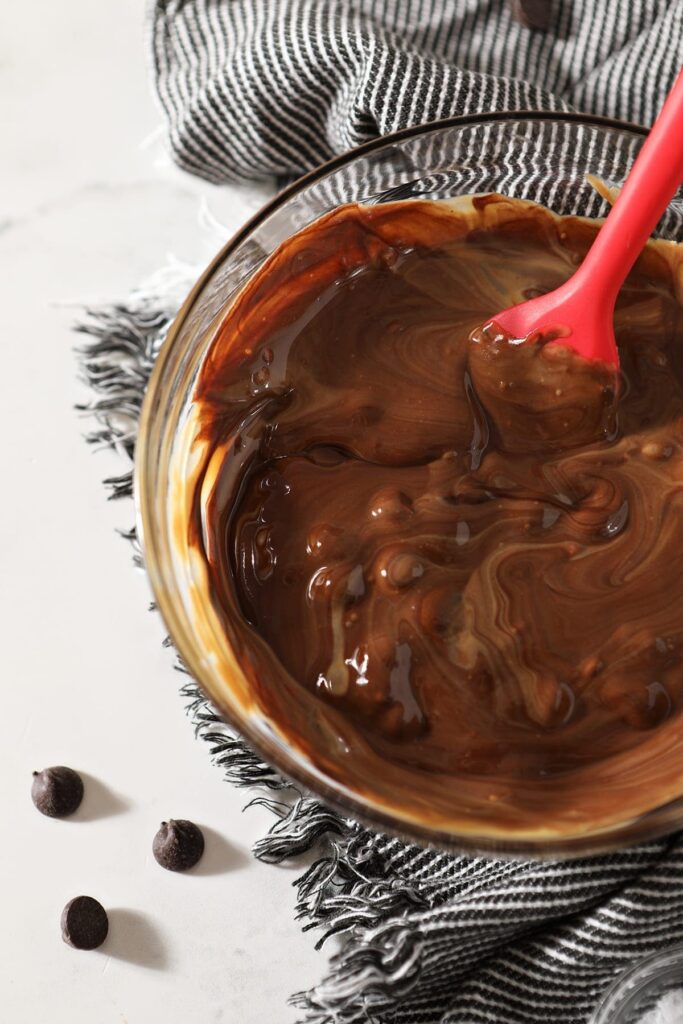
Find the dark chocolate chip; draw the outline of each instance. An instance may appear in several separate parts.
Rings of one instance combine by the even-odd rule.
[[[108,933],[108,919],[106,911],[98,901],[88,896],[78,896],[68,902],[64,908],[61,918],[62,937],[65,942],[74,948],[84,950],[95,949],[103,943]]]
[[[153,853],[160,866],[172,871],[184,871],[194,866],[202,856],[204,849],[204,838],[201,829],[191,821],[171,819],[167,822],[162,822],[160,827],[153,840]]]
[[[546,31],[550,24],[551,5],[550,0],[510,0],[511,15],[520,23],[528,29]]]
[[[61,818],[74,813],[82,801],[84,789],[82,780],[78,773],[68,767],[60,766],[54,766],[39,772],[34,772],[31,794],[34,805],[44,815],[57,818]]]

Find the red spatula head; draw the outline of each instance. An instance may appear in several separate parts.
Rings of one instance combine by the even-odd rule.
[[[526,340],[549,339],[548,344],[561,344],[571,348],[584,358],[600,361],[618,368],[619,360],[613,326],[614,296],[605,295],[598,282],[579,281],[576,273],[563,285],[554,291],[510,308],[495,316],[493,324],[513,339]]]

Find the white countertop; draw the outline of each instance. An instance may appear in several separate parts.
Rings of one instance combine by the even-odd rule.
[[[148,582],[131,565],[129,548],[114,530],[132,525],[131,502],[107,503],[100,479],[122,465],[112,453],[92,453],[81,437],[87,428],[72,407],[87,394],[77,380],[71,326],[80,304],[119,299],[172,255],[201,267],[225,239],[198,226],[202,198],[229,235],[259,203],[263,193],[207,186],[173,168],[165,154],[145,67],[142,2],[35,1],[0,9],[0,92],[3,108],[0,208],[0,279],[3,331],[0,413],[3,465],[0,543],[3,700],[0,730],[3,824],[0,839],[0,1016],[10,1024],[284,1023],[297,1019],[285,999],[320,978],[326,963],[293,919],[296,869],[260,865],[248,850],[272,820],[265,810],[240,811],[249,796],[225,783],[186,719],[170,652],[161,649],[162,625],[148,610]],[[187,876],[164,872],[151,857],[151,841],[161,819],[188,816],[207,829],[207,850],[200,868]],[[86,775],[87,798],[75,818],[57,822],[39,815],[30,801],[31,771],[63,762]],[[61,941],[59,919],[64,902],[81,893],[96,896],[110,913],[110,936],[100,951],[72,951]]]

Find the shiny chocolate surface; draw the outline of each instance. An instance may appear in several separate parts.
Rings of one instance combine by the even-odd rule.
[[[628,813],[638,814],[683,791],[683,314],[680,303],[681,256],[670,242],[648,247],[621,291],[615,321],[622,377],[543,338],[519,344],[483,326],[500,309],[557,286],[569,276],[595,237],[596,224],[499,197],[475,197],[467,210],[441,202],[418,201],[338,209],[287,241],[255,275],[229,309],[206,357],[194,392],[205,466],[196,486],[190,541],[207,564],[209,597],[264,710],[328,774],[383,801],[401,801],[423,820],[467,819],[501,831],[590,831]]]

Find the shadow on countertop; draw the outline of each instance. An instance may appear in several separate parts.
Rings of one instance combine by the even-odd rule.
[[[152,970],[163,970],[168,966],[169,960],[168,953],[158,930],[149,918],[137,910],[119,907],[108,910],[109,924],[109,933],[100,951],[107,956]]]

